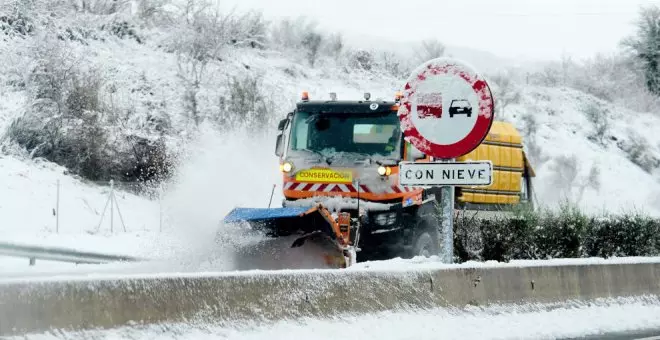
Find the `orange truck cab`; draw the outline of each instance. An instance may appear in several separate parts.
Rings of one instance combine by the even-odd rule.
[[[441,227],[437,218],[436,195],[429,190],[417,187],[407,187],[399,184],[398,165],[400,161],[428,162],[430,158],[415,149],[411,144],[404,141],[398,116],[398,101],[371,101],[367,93],[364,100],[340,101],[335,99],[327,100],[310,100],[305,92],[301,101],[297,103],[295,109],[279,122],[275,154],[280,157],[280,167],[282,178],[283,207],[305,207],[320,203],[334,213],[347,213],[351,216],[359,218],[359,235],[356,246],[358,260],[399,257],[426,256],[438,254],[441,241]]]

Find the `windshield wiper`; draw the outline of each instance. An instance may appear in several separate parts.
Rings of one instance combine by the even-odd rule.
[[[365,158],[363,159],[355,159],[352,161],[358,162],[362,162],[366,161],[370,163],[372,162],[372,158],[371,160],[372,155],[365,153],[358,152],[352,151],[342,151],[341,153],[356,155]],[[337,156],[333,155],[327,158],[332,163],[336,157]]]
[[[302,149],[298,149],[298,151],[304,151],[318,155],[322,161],[327,162],[327,159],[321,152],[304,148]]]
[[[320,115],[318,114],[313,114],[311,115],[305,119],[305,123],[308,124],[316,120]]]

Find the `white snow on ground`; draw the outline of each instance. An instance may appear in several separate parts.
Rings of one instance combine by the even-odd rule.
[[[350,338],[387,340],[418,339],[549,339],[594,335],[617,332],[628,332],[660,329],[660,306],[646,299],[597,300],[594,304],[575,304],[567,306],[514,306],[470,307],[463,310],[437,309],[414,312],[406,311],[381,313],[359,316],[338,316],[331,320],[305,319],[293,321],[283,321],[268,325],[255,325],[248,323],[233,323],[229,326],[167,324],[159,326],[121,328],[104,331],[93,331],[21,336],[20,339],[43,340],[75,337],[113,340],[118,339],[234,339],[238,340],[259,339],[346,339]]]
[[[153,248],[159,217],[158,205],[137,196],[116,191],[116,197],[119,209],[115,208],[114,225],[114,233],[110,229],[110,207],[102,220],[101,215],[108,199],[109,189],[86,183],[64,174],[65,169],[48,162],[22,161],[12,157],[0,156],[0,173],[2,190],[0,196],[0,215],[2,219],[0,226],[0,241],[24,244],[34,244],[46,246],[63,246],[82,250],[112,253],[131,253],[143,255],[157,249]],[[27,268],[27,259],[9,259],[0,257],[0,272],[12,268]],[[57,204],[57,180],[60,180],[59,230],[57,230],[55,211]],[[118,212],[122,214],[126,227],[124,233]],[[53,262],[37,264],[52,266]],[[69,267],[68,263],[56,265]]]

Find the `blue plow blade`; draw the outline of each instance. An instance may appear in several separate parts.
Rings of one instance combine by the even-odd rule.
[[[270,220],[282,218],[296,217],[299,216],[311,208],[312,207],[284,207],[282,208],[234,208],[224,219],[224,223],[233,223],[245,221],[255,221]]]
[[[335,236],[331,225],[317,209],[306,214],[313,206],[304,207],[260,208],[234,208],[223,220],[224,224],[241,223],[246,223],[251,229],[263,231],[266,235],[276,237],[297,234],[308,235],[315,232],[321,232],[334,240]]]
[[[239,270],[258,269],[284,269],[343,268],[347,266],[344,253],[328,221],[318,209],[310,211],[313,206],[308,207],[254,208],[235,208],[226,215],[223,222],[227,224],[237,223],[241,224],[245,223],[249,230],[260,232],[266,237],[262,239],[257,243],[239,244],[239,250],[234,256],[233,262]]]

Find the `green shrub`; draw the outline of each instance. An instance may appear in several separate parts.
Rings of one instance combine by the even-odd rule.
[[[456,261],[461,262],[472,260],[481,261],[493,260],[503,262],[515,259],[535,259],[639,256],[657,256],[660,252],[660,220],[639,213],[617,215],[589,216],[570,204],[564,204],[558,211],[544,210],[536,211],[526,210],[516,211],[509,215],[501,215],[491,218],[477,218],[478,213],[460,212],[454,222],[454,254]]]
[[[481,234],[481,226],[479,222],[476,218],[476,213],[460,212],[457,215],[453,225],[454,231],[454,253],[455,261],[462,262],[474,260],[475,261],[482,260],[483,244],[483,238]]]
[[[535,244],[538,250],[536,258],[544,259],[557,258],[576,258],[581,256],[582,246],[582,239],[588,223],[588,218],[580,212],[577,208],[566,205],[560,209],[559,213],[548,211],[542,213],[539,219],[539,223],[532,236],[535,240]]]
[[[482,255],[485,260],[508,261],[512,259],[533,257],[535,249],[532,236],[534,225],[528,220],[521,216],[515,216],[511,218],[499,218],[489,221],[483,221],[481,232],[484,246]]]
[[[627,214],[619,216],[604,216],[597,218],[592,218],[584,240],[585,256],[609,257],[616,256],[654,256],[658,254],[660,249],[660,236],[657,235],[660,230],[660,221],[638,214]]]

